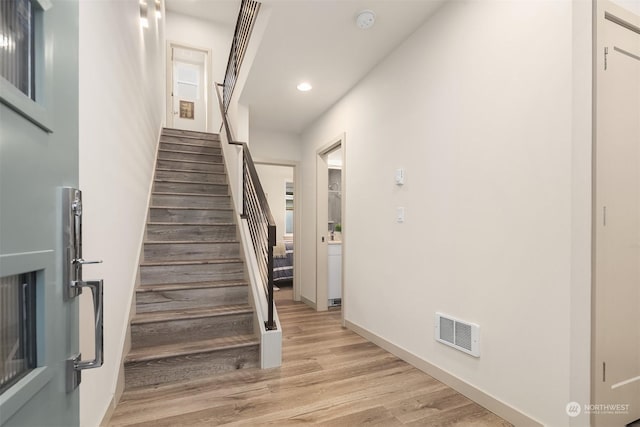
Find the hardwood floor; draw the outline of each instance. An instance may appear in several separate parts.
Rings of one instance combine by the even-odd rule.
[[[290,288],[275,292],[279,315],[283,328],[283,365],[279,368],[263,370],[253,368],[236,371],[211,378],[126,391],[109,422],[111,426],[244,425],[284,425],[315,424],[330,426],[376,425],[381,426],[411,425],[418,426],[511,426],[507,422],[441,383],[350,331],[340,327],[340,311],[318,313],[303,304],[292,301]]]

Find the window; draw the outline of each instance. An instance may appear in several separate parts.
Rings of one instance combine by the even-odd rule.
[[[36,367],[36,332],[35,328],[36,288],[36,272],[0,278],[0,394],[7,389],[25,375],[32,369]]]
[[[31,0],[1,0],[0,5],[0,75],[29,98],[35,101],[34,72],[34,15]]]

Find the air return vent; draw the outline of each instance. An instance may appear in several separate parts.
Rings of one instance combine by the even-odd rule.
[[[435,339],[444,344],[448,345],[461,351],[476,357],[480,357],[479,348],[479,326],[475,324],[464,322],[447,315],[440,313],[436,313],[435,320]]]

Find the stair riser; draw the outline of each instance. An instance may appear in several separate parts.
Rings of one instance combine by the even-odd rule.
[[[238,369],[259,366],[259,356],[258,345],[253,346],[182,356],[171,357],[154,361],[126,363],[125,368],[125,383],[127,389],[136,387],[147,386],[213,375]]]
[[[219,141],[220,139],[219,135],[215,134],[195,131],[176,129],[165,128],[162,132],[162,136],[177,136],[179,137],[184,136],[192,139],[207,140],[214,140]]]
[[[196,223],[234,223],[234,215],[232,210],[192,210],[164,208],[152,208],[150,211],[150,222],[173,222]]]
[[[253,333],[253,313],[243,313],[194,319],[176,320],[164,322],[158,322],[143,324],[135,324],[131,326],[132,342],[132,348],[138,348],[151,346],[185,342],[249,334]]]
[[[213,163],[197,163],[187,162],[176,160],[168,160],[158,159],[157,164],[157,168],[168,169],[175,169],[191,171],[199,171],[215,173],[225,173],[224,166],[222,163],[211,164]]]
[[[228,195],[228,185],[224,184],[211,184],[189,183],[163,182],[155,182],[154,187],[154,192],[165,192],[188,193],[210,195]]]
[[[208,264],[184,265],[156,266],[140,266],[141,280],[141,285],[164,283],[170,284],[177,283],[198,282],[224,280],[244,280],[244,275],[243,263],[236,263]]]
[[[158,154],[158,159],[167,160],[176,160],[183,161],[181,160],[206,162],[221,163],[224,161],[221,155],[204,154],[194,153],[189,153],[166,151],[160,151]]]
[[[155,178],[160,180],[161,179],[182,181],[195,182],[204,182],[218,184],[227,184],[226,176],[223,174],[218,174],[198,172],[186,172],[170,171],[158,170],[156,173]]]
[[[197,145],[191,145],[190,141],[185,144],[166,142],[160,142],[160,150],[168,150],[188,152],[196,153],[201,154],[207,154],[220,156],[222,155],[221,148],[217,146],[213,146],[205,145],[207,146]]]
[[[136,297],[136,313],[142,313],[169,310],[175,310],[189,308],[208,308],[229,305],[248,304],[248,285],[242,286],[233,286],[212,288],[196,289],[187,289],[163,291],[145,292],[137,292]]]
[[[238,242],[228,243],[217,242],[215,243],[196,243],[150,244],[148,243],[144,245],[144,257],[145,261],[167,261],[190,260],[223,259],[236,259],[240,257],[240,247]]]
[[[150,241],[182,241],[189,240],[214,242],[233,241],[237,239],[236,225],[230,225],[159,225],[149,224],[147,227],[147,239]]]
[[[231,207],[230,197],[226,196],[218,196],[214,197],[200,196],[170,195],[154,194],[152,197],[152,205],[155,206],[181,207],[200,208],[219,208],[223,209]]]

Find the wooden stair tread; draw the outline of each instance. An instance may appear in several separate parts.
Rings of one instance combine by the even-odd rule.
[[[225,264],[242,263],[243,261],[238,258],[217,258],[219,259],[197,260],[173,261],[154,261],[144,262],[140,264],[141,267],[162,266],[181,266],[188,265]]]
[[[195,130],[191,130],[174,128],[170,128],[164,127],[166,128],[162,128],[162,135],[173,136],[179,136],[198,135],[193,137],[194,138],[204,135],[207,136],[212,136],[216,138],[220,139],[220,134],[211,132],[202,132]],[[176,135],[176,133],[179,134],[180,135]]]
[[[147,225],[151,225],[158,226],[158,225],[165,226],[218,226],[234,226],[237,224],[231,223],[198,223],[176,222],[148,222]]]
[[[195,207],[175,206],[150,206],[150,209],[161,209],[184,210],[195,210],[218,211],[233,211],[233,208],[215,207],[214,208],[210,207]]]
[[[209,194],[191,193],[168,192],[167,192],[153,192],[152,195],[175,196],[194,196],[201,197],[222,198],[228,198],[231,196],[227,195],[213,195]]]
[[[221,155],[222,154],[206,153],[201,153],[195,152],[185,151],[170,149],[162,149],[162,148],[158,150],[159,152],[170,153],[186,154],[193,155],[216,156],[220,157]],[[166,160],[170,160],[172,159],[168,159]]]
[[[259,345],[259,340],[251,335],[240,335],[238,336],[217,338],[208,340],[197,341],[186,343],[179,343],[145,347],[131,350],[125,359],[125,364],[139,362],[163,359],[178,356],[182,356],[192,354],[207,353],[222,350],[254,346]]]
[[[131,321],[131,325],[135,325],[151,323],[165,322],[177,320],[184,320],[204,318],[238,314],[248,314],[253,312],[252,306],[246,304],[239,304],[235,305],[227,305],[202,308],[179,309],[156,311],[142,313],[138,313]]]
[[[226,177],[226,173],[222,172],[209,171],[191,170],[180,169],[172,168],[156,168],[156,171],[170,172],[189,173],[207,174],[220,175],[225,175]]]
[[[131,324],[140,324],[160,322],[166,321],[194,319],[221,316],[225,315],[254,313],[252,307],[248,304],[235,304],[233,305],[227,305],[211,307],[189,308],[156,311],[139,313],[132,319]]]
[[[203,137],[200,135],[177,134],[167,133],[162,133],[161,135],[161,142],[165,142],[166,141],[162,141],[162,138],[182,138],[189,139],[197,141],[210,142],[208,141],[214,142],[220,144],[221,142],[220,138],[218,137],[209,138]]]
[[[224,163],[221,161],[207,161],[179,159],[167,159],[159,158],[158,161],[169,162],[177,162],[188,163],[201,164],[216,165],[220,165]],[[192,154],[194,153],[189,153]]]
[[[237,240],[225,240],[217,241],[187,240],[177,241],[170,240],[166,240],[162,241],[158,240],[159,241],[145,241],[144,243],[148,245],[169,244],[236,244],[241,243]]]
[[[160,142],[167,144],[181,145],[186,146],[202,148],[220,148],[220,146],[214,146],[216,145],[211,146],[196,144],[191,143],[182,141],[162,141],[162,138]],[[162,135],[164,136],[173,137],[177,137],[174,135]],[[209,141],[218,141],[216,140],[206,140]]]
[[[195,282],[191,282],[179,283],[143,285],[137,288],[136,292],[139,293],[155,292],[160,291],[173,291],[195,289],[223,288],[228,287],[237,287],[248,286],[248,282],[241,280],[228,280],[226,281],[217,281]]]
[[[177,180],[162,178],[160,179],[155,179],[154,182],[159,183],[167,183],[188,184],[210,185],[215,185],[222,186],[222,185],[226,186],[229,184],[223,183],[217,183],[201,181],[195,181]]]

